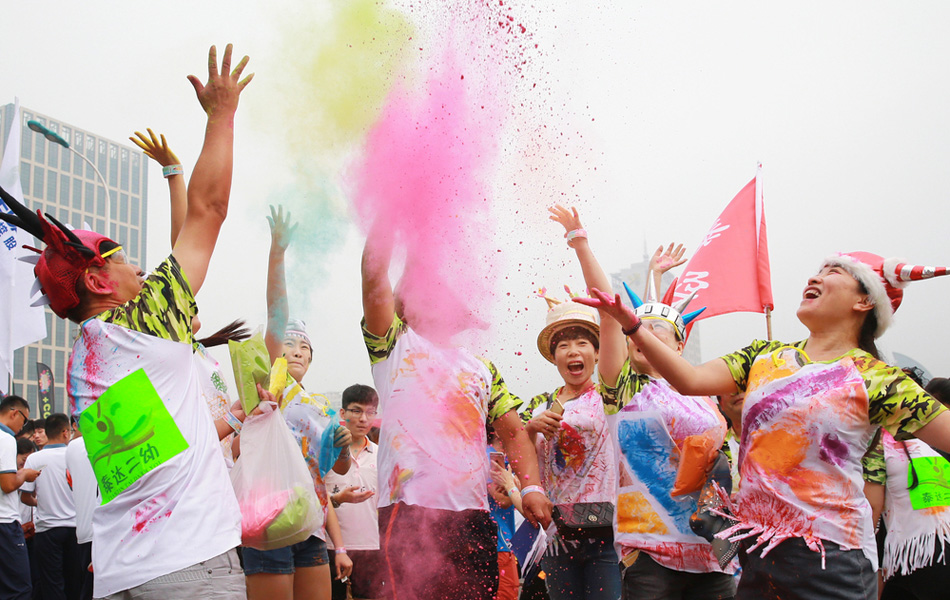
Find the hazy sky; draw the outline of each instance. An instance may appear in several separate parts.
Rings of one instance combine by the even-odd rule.
[[[600,262],[611,272],[642,259],[643,248],[677,239],[693,250],[728,201],[753,177],[757,160],[762,162],[775,304],[774,337],[793,342],[807,333],[794,316],[807,278],[835,250],[865,250],[934,266],[950,263],[945,231],[950,180],[950,68],[950,6],[942,2],[729,2],[537,2],[513,4],[539,44],[524,71],[544,92],[525,92],[530,111],[511,115],[546,128],[535,147],[511,132],[494,185],[499,199],[492,214],[500,233],[492,238],[504,274],[487,349],[517,394],[528,396],[554,387],[560,379],[534,349],[545,305],[533,293],[539,286],[582,289],[580,274],[556,224],[548,222],[543,208],[555,200],[577,204]],[[283,1],[266,3],[248,1],[163,3],[51,2],[5,3],[0,28],[0,104],[20,98],[21,105],[117,141],[146,126],[164,132],[190,172],[201,146],[204,118],[185,75],[202,76],[208,45],[233,42],[237,53],[250,55],[255,79],[242,98],[236,122],[235,171],[230,214],[198,303],[209,331],[237,317],[263,323],[268,203],[282,199],[298,207],[309,235],[289,251],[292,312],[307,320],[314,343],[314,364],[305,382],[314,391],[338,391],[355,382],[372,382],[360,334],[359,255],[363,240],[357,228],[306,208],[317,182],[298,195],[308,140],[322,135],[306,126],[307,85],[300,85],[300,63],[329,31],[329,5]],[[882,347],[915,357],[936,375],[950,375],[950,358],[942,341],[950,326],[945,307],[950,278],[912,284]],[[708,360],[766,334],[762,315],[726,315],[702,322],[702,355]],[[156,165],[149,171],[149,269],[169,251],[166,185]],[[329,205],[344,215],[346,202],[329,179]]]

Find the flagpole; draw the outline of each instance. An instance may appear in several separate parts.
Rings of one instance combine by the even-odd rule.
[[[766,306],[765,311],[767,330],[767,340],[770,341],[772,340],[772,335],[771,312],[771,308]]]

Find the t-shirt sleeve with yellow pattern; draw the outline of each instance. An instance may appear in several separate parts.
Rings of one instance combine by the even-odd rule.
[[[897,440],[907,440],[922,427],[946,410],[944,406],[924,390],[897,367],[889,365],[863,352],[854,357],[855,364],[862,373],[868,392],[870,422],[884,428]]]
[[[178,262],[173,255],[169,255],[146,279],[140,292],[135,298],[124,304],[99,314],[95,318],[133,330],[171,341],[193,344],[192,321],[197,312],[197,305],[189,283]]]
[[[745,391],[747,387],[749,373],[756,358],[763,353],[770,353],[782,347],[788,345],[778,341],[771,341],[755,340],[748,346],[733,353],[722,356],[721,359],[725,361],[736,384],[739,392]],[[797,343],[792,345],[796,347],[800,347]]]
[[[366,327],[365,318],[361,321],[361,327],[363,334],[364,342],[366,346],[370,357],[371,365],[374,365],[388,358],[394,348],[399,337],[407,330],[407,324],[394,314],[392,324],[386,333],[382,336],[377,336],[368,331]]]
[[[629,402],[632,397],[640,391],[649,379],[647,375],[635,373],[632,368],[628,358],[623,365],[615,385],[611,386],[604,383],[599,384],[599,391],[602,397],[606,414],[615,414]]]
[[[510,393],[504,380],[495,366],[492,362],[483,358],[479,358],[487,367],[492,377],[488,407],[488,418],[489,424],[512,410],[517,411],[522,404],[521,399],[515,395]]]
[[[877,359],[861,349],[853,349],[847,353],[862,376],[869,399],[869,420],[873,424],[882,426],[898,440],[906,439],[946,409],[900,370]],[[739,391],[746,391],[749,373],[756,358],[761,354],[774,352],[783,347],[792,346],[803,351],[806,339],[791,345],[776,341],[757,340],[748,346],[736,352],[721,357],[726,363]]]
[[[868,482],[882,485],[886,484],[887,477],[883,441],[880,435],[875,435],[871,446],[862,459],[863,475],[863,479]]]
[[[546,406],[553,401],[554,394],[550,393],[543,393],[535,396],[525,405],[520,408],[520,416],[524,424],[527,424],[533,417],[534,411],[540,406],[544,405]]]

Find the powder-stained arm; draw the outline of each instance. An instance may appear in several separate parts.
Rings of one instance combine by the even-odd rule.
[[[265,342],[271,363],[284,354],[283,342],[289,315],[285,269],[285,253],[298,224],[290,225],[290,215],[289,211],[284,215],[282,206],[275,208],[270,206],[271,214],[267,219],[271,230],[271,244],[269,254],[266,293],[267,315],[267,324],[265,334]]]
[[[392,325],[395,314],[395,299],[388,273],[392,255],[393,243],[393,232],[387,228],[387,224],[377,221],[368,234],[361,261],[362,290],[362,299],[364,314],[365,330],[380,338],[387,333]]]
[[[529,442],[527,434],[516,411],[512,409],[491,423],[499,437],[503,442],[505,453],[514,472],[523,486],[540,485],[540,480],[537,456],[534,446]],[[524,516],[532,525],[546,528],[550,523],[552,506],[546,495],[538,493],[529,493],[521,497]]]
[[[208,116],[203,148],[196,163],[187,191],[188,206],[184,222],[173,252],[191,286],[192,292],[196,294],[203,284],[220,229],[227,215],[233,166],[233,124],[240,94],[254,74],[239,80],[248,60],[245,55],[232,72],[230,68],[232,46],[228,43],[221,64],[221,73],[219,73],[215,46],[211,47],[208,61],[209,75],[208,82],[202,85],[199,79],[191,74],[188,78],[195,89],[199,101]]]
[[[184,173],[176,173],[165,177],[169,186],[171,222],[171,246],[174,247],[184,222],[187,209],[187,194]],[[147,128],[148,136],[138,131],[134,132],[136,137],[130,136],[130,140],[138,146],[148,156],[164,167],[175,165],[181,166],[179,158],[169,147],[163,134],[157,137],[153,130]]]
[[[650,363],[680,394],[693,396],[735,394],[738,390],[737,384],[725,360],[717,358],[697,366],[692,365],[675,351],[649,331],[640,327],[630,336]],[[621,302],[618,294],[612,297],[593,287],[590,291],[592,298],[576,298],[580,303],[597,308],[618,322],[623,329],[631,330],[640,320],[631,308]]]
[[[671,269],[683,264],[687,261],[683,244],[679,244],[674,247],[675,242],[671,242],[665,252],[662,245],[656,250],[650,260],[648,276],[653,278],[657,299],[661,299],[662,287],[662,278],[665,273]],[[649,295],[649,281],[645,293],[645,297]]]
[[[613,319],[608,318],[604,312],[600,310],[600,342],[598,368],[598,379],[607,385],[615,385],[627,356],[626,342],[619,324]],[[576,237],[567,243],[574,249],[580,264],[588,290],[595,288],[611,293],[610,281],[592,252],[587,237]],[[563,225],[567,232],[583,229],[576,208],[567,209],[559,204],[549,210],[551,219]]]

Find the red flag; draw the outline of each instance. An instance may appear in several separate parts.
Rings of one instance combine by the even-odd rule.
[[[755,177],[733,199],[715,222],[686,266],[683,273],[671,286],[663,301],[669,304],[681,301],[694,291],[698,292],[687,310],[696,310],[705,306],[706,310],[694,319],[698,320],[732,312],[762,312],[773,307],[765,219],[760,179],[761,163]]]

